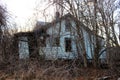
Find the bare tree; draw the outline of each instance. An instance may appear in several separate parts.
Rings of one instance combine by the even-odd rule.
[[[12,33],[10,33],[12,30],[11,25],[13,24],[9,23],[8,19],[9,21],[8,17],[9,19],[8,13],[6,9],[7,8],[1,5],[0,6],[0,58],[1,56],[0,60],[1,58],[0,62],[1,64],[1,62],[4,63],[7,61],[8,57],[9,56],[11,55],[9,54],[13,52],[12,49],[11,45],[12,47],[12,40],[13,42],[12,37]]]
[[[6,24],[6,10],[2,7],[4,6],[0,6],[0,35],[1,37],[3,33],[2,29],[5,28]]]
[[[6,24],[6,11],[3,7],[3,6],[0,5],[0,49],[1,49],[0,53],[2,56],[3,54],[2,55],[3,50],[1,48],[2,48],[3,35],[3,29],[5,28]]]
[[[105,46],[106,48],[115,46],[119,46],[115,33],[114,27],[115,23],[114,19],[113,14],[115,10],[114,3],[113,5],[114,1],[115,0],[73,0],[75,1],[71,0],[63,0],[59,1],[59,4],[57,0],[52,0],[50,1],[54,3],[52,4],[55,4],[63,9],[61,13],[70,13],[77,19],[76,22],[77,28],[76,26],[77,30],[77,34],[79,35],[79,40],[81,40],[80,36],[81,37],[83,37],[83,34],[80,28],[81,28],[80,25],[79,21],[85,25],[86,26],[93,31],[94,37],[94,41],[96,42],[91,45],[94,45],[94,52],[92,52],[93,62],[93,63],[96,68],[99,64],[99,60],[100,56],[101,56],[100,51],[101,50],[99,45],[100,43],[99,39],[97,37],[98,35],[102,37],[104,37],[105,41]],[[84,53],[82,53],[84,58],[84,66],[87,66],[87,57],[86,59],[87,54],[86,54],[84,41],[82,40],[81,42]],[[107,55],[107,58],[109,58],[109,55]],[[108,50],[107,53],[109,53]],[[78,19],[78,23],[77,21]]]

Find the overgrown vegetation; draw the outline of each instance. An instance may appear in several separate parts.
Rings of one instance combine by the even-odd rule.
[[[83,63],[80,56],[78,60],[56,60],[52,61],[44,60],[37,59],[19,60],[15,58],[15,55],[18,54],[15,50],[16,49],[14,41],[15,40],[13,36],[9,31],[9,29],[7,23],[7,13],[6,9],[2,6],[0,6],[0,76],[0,80],[1,79],[5,80],[6,78],[13,79],[31,80],[35,79],[42,80],[87,80],[93,80],[99,77],[103,77],[106,76],[114,80],[115,80],[115,77],[118,77],[120,73],[119,69],[120,65],[120,57],[117,57],[117,60],[116,56],[120,56],[119,50],[120,48],[117,38],[114,28],[114,26],[116,23],[114,20],[113,14],[115,9],[113,4],[114,0],[106,0],[108,1],[102,0],[95,0],[91,2],[92,1],[87,0],[83,0],[83,3],[79,0],[52,0],[49,2],[53,4],[51,5],[56,5],[57,9],[61,16],[65,14],[65,13],[69,13],[75,17],[76,21],[76,31],[78,35],[77,41],[76,42],[78,45],[76,46],[78,55],[82,55],[83,59]],[[81,26],[80,22],[82,23],[94,33],[95,38],[94,39],[96,42],[92,44],[94,47],[94,52],[92,52],[91,51],[93,59],[91,63],[87,58],[87,56],[85,48],[85,44],[83,38],[83,33],[80,28],[81,28]],[[100,57],[104,52],[100,52],[100,50],[99,43],[100,43],[98,38],[96,38],[98,35],[102,37],[104,37],[105,41],[104,46],[107,56],[107,66],[104,64],[99,63]],[[82,46],[82,48],[79,47],[79,42]],[[80,54],[80,49],[84,52]],[[106,69],[101,69],[104,68]]]
[[[51,2],[56,5],[58,9],[57,9],[60,13],[62,15],[66,13],[69,13],[75,16],[75,18],[86,26],[94,32],[94,36],[97,37],[97,35],[101,35],[99,36],[104,37],[105,41],[105,45],[102,47],[105,47],[107,52],[106,51],[107,55],[107,58],[109,58],[109,49],[107,48],[112,47],[119,46],[118,39],[117,41],[118,34],[117,37],[114,29],[116,22],[113,15],[114,15],[115,7],[113,3],[114,3],[114,0],[106,0],[108,1],[102,0],[82,0],[84,1],[76,0],[72,1],[72,0],[55,0],[51,1]],[[100,53],[99,40],[98,38],[94,38],[94,40],[97,42],[93,43],[94,47],[94,52],[92,52],[93,61],[94,67],[98,67],[99,63],[99,61],[100,55],[103,53]],[[83,37],[83,35],[79,32],[82,32],[83,31],[79,31],[81,27],[81,24],[78,22],[76,22],[77,28],[76,26],[79,37]],[[87,67],[86,52],[82,53],[82,54],[84,58],[84,66]],[[83,44],[82,47],[85,52],[85,45],[83,41],[82,44]],[[78,41],[80,41],[81,39],[82,38],[78,38]],[[109,62],[109,59],[107,59],[107,62]],[[76,42],[78,43],[80,42]],[[79,35],[80,34],[82,35]],[[79,55],[79,52],[78,53]]]

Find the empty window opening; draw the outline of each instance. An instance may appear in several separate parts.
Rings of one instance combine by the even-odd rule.
[[[60,39],[61,38],[58,37],[54,38],[52,47],[53,46],[57,46],[55,47],[60,46]]]
[[[40,36],[42,37],[39,37],[38,41],[37,41],[39,46],[44,47],[46,46],[46,40],[44,36]]]
[[[72,25],[71,24],[70,20],[68,18],[65,23],[65,31],[68,31],[66,32],[70,31]]]
[[[72,51],[72,47],[71,43],[71,41],[72,43],[71,38],[65,38],[65,51],[67,52],[71,52]]]

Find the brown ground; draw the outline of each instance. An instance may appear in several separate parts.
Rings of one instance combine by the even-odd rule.
[[[30,62],[32,63],[25,62],[21,64],[21,62],[18,63],[20,64],[16,63],[19,65],[13,64],[7,65],[6,67],[0,70],[0,80],[19,80],[17,79],[26,80],[96,80],[98,78],[102,77],[106,77],[106,76],[110,78],[109,80],[118,80],[114,78],[116,77],[116,76],[112,70],[106,69],[95,69],[91,67],[89,68],[85,68],[78,66],[77,66],[73,64],[68,64],[64,63],[64,62],[59,64],[59,67],[57,63],[57,67],[54,63],[48,62],[44,62],[44,65],[40,63],[39,64],[38,66],[38,62]]]

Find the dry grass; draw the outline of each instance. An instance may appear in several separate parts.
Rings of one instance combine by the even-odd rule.
[[[32,62],[26,61],[22,61],[20,62],[19,62],[14,65],[13,64],[9,65],[8,66],[4,71],[3,69],[1,73],[0,71],[0,80],[94,80],[96,78],[106,76],[110,76],[112,75],[110,71],[106,69],[105,70],[101,69],[85,68],[74,66],[74,64],[63,64],[64,63],[63,61],[62,65],[56,66],[58,65],[56,65],[52,62],[45,62],[41,63],[37,61],[30,61]]]

